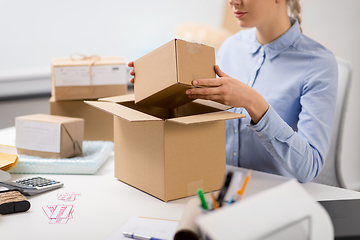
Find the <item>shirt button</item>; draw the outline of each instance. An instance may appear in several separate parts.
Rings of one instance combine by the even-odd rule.
[[[262,58],[261,57],[258,61],[259,63],[262,62]]]
[[[238,132],[237,129],[234,129],[234,133],[237,133]]]
[[[261,52],[265,51],[264,50],[261,46],[260,51]]]
[[[235,151],[233,154],[236,158],[237,154]]]

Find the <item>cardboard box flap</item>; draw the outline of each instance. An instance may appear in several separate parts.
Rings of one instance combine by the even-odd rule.
[[[232,119],[243,118],[246,116],[242,114],[241,114],[224,111],[219,111],[221,112],[214,112],[203,114],[175,118],[169,119],[166,121],[174,122],[182,124],[190,124],[206,122],[210,122],[224,120]]]
[[[197,99],[192,102],[200,104],[207,106],[221,110],[227,110],[231,108],[233,108],[233,107],[226,105],[216,102],[209,100],[199,99]]]
[[[89,101],[84,101],[85,103],[104,111],[110,113],[114,115],[122,118],[126,120],[134,122],[139,121],[157,121],[161,120],[161,119],[141,112],[113,102],[90,101]]]
[[[112,96],[114,97],[101,98],[97,99],[100,101],[111,102],[118,103],[123,102],[134,101],[135,97],[134,94],[126,94],[128,95]]]

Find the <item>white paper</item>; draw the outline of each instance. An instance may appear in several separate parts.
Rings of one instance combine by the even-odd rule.
[[[176,229],[178,224],[178,221],[167,220],[147,218],[137,217],[133,217],[124,225],[106,240],[128,240],[129,238],[124,237],[123,232],[134,233],[166,240],[172,240],[175,234]]]
[[[0,170],[0,180],[1,182],[9,180],[11,177],[10,173]]]
[[[92,84],[95,85],[111,85],[126,84],[126,70],[125,65],[100,65],[98,66],[93,66],[92,69]]]
[[[80,66],[54,67],[54,72],[55,86],[59,87],[62,86],[79,86],[102,85],[113,85],[126,84],[126,69],[125,65],[98,65],[96,66]]]
[[[20,119],[16,119],[15,123],[16,129],[16,147],[19,148],[30,150],[48,152],[60,153],[61,133],[61,124],[53,123],[42,122],[32,121]]]

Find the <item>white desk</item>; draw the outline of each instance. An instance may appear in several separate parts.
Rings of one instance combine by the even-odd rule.
[[[106,239],[125,223],[133,216],[140,216],[179,220],[187,202],[194,197],[172,201],[165,203],[116,179],[113,173],[113,157],[111,157],[95,175],[41,175],[58,180],[66,184],[63,188],[38,195],[27,197],[32,205],[28,212],[5,215],[0,215],[0,238],[9,240],[14,239],[88,239]],[[354,191],[341,189],[314,183],[302,184],[306,190],[317,200],[344,199],[360,198],[360,193]],[[252,177],[243,197],[252,195],[264,189],[275,186],[287,180],[287,178],[269,174],[253,171]],[[69,204],[74,206],[73,218],[65,224],[49,224],[49,220],[41,208],[48,205],[59,205],[61,204]],[[14,144],[15,136],[14,128],[0,130],[0,144]],[[82,196],[76,198],[75,202],[64,202],[57,199],[57,194],[67,192],[81,193]],[[12,180],[34,176],[29,174],[12,174]],[[246,172],[248,170],[229,166],[233,170]]]

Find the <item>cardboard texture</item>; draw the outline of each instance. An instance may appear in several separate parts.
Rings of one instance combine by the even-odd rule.
[[[148,105],[170,109],[175,108],[192,101],[186,94],[185,91],[192,86],[192,81],[196,79],[207,78],[215,78],[216,76],[214,69],[215,63],[215,48],[178,39],[175,39],[134,61],[135,79],[134,87],[135,101],[137,104]]]
[[[150,194],[164,201],[172,200],[189,196],[196,194],[197,189],[201,188],[206,192],[217,190],[221,187],[225,174],[226,159],[225,134],[225,119],[231,119],[244,117],[244,115],[223,111],[219,104],[213,104],[208,101],[194,101],[172,110],[162,108],[142,106],[134,103],[134,96],[126,95],[117,97],[100,99],[96,101],[84,101],[88,104],[108,112],[114,115],[114,127],[115,177],[124,182]]]
[[[125,62],[119,57],[95,57],[97,56],[80,59],[66,58],[58,58],[52,59],[52,95],[55,101],[64,100],[91,99],[96,99],[102,97],[107,97],[117,95],[126,94],[127,88],[126,69]]]
[[[107,113],[103,111],[99,110],[84,103],[83,100],[75,100],[55,101],[52,96],[49,100],[50,115],[54,115],[72,117],[79,118],[83,118],[85,121],[84,136],[84,140],[91,140],[113,141],[113,115]]]
[[[50,115],[44,114],[34,114],[32,115],[28,115],[15,118],[16,134],[16,145],[18,154],[23,154],[42,157],[45,158],[67,158],[76,156],[82,154],[82,146],[84,131],[84,119]]]

